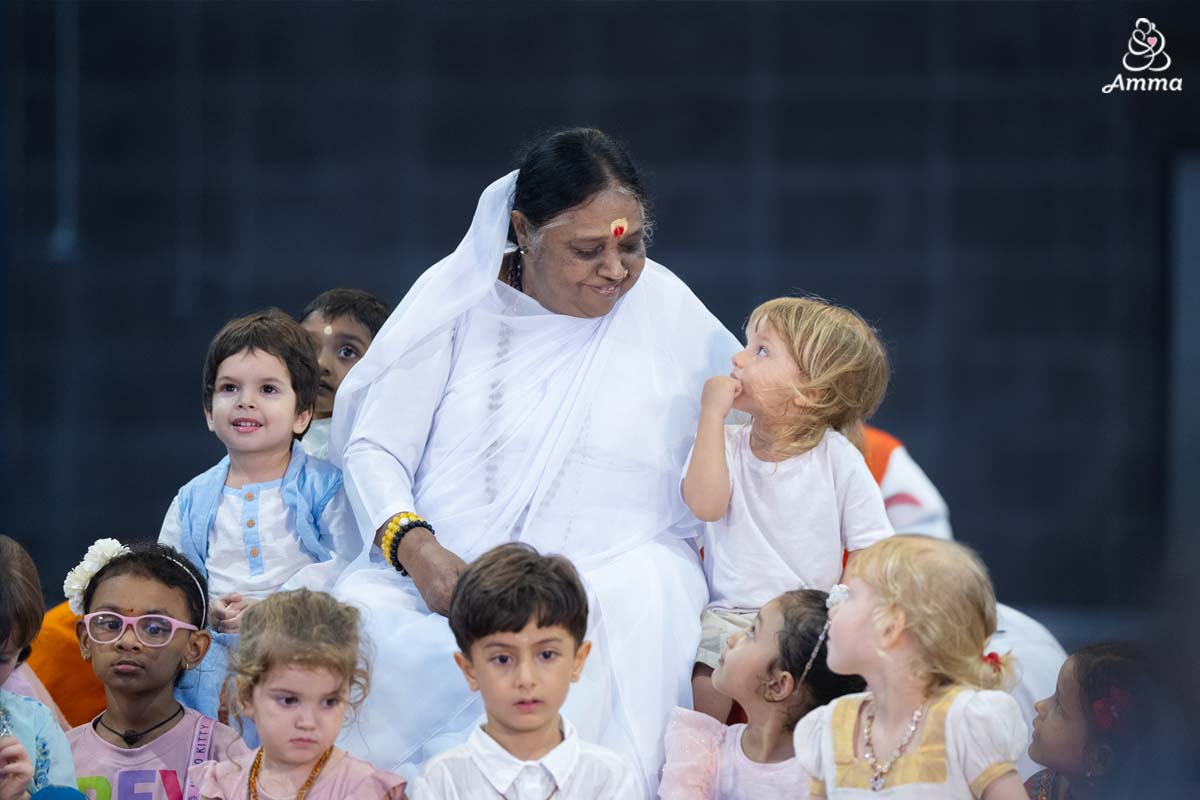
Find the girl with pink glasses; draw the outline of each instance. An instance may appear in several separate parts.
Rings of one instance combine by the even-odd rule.
[[[82,563],[68,574],[64,589],[73,611],[82,617],[76,625],[82,658],[90,663],[105,688],[106,708],[97,718],[68,732],[81,792],[115,800],[181,800],[199,795],[185,780],[189,764],[245,753],[245,746],[233,729],[178,703],[172,693],[179,678],[202,660],[212,641],[206,628],[209,614],[205,579],[176,549],[153,543],[127,547],[110,538],[94,543]]]

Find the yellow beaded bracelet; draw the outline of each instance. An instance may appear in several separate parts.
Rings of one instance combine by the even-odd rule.
[[[426,528],[431,534],[435,533],[432,526],[420,516],[412,512],[403,512],[394,516],[390,519],[380,542],[380,547],[386,562],[403,575],[408,575],[407,571],[399,561],[397,556],[398,548],[405,534],[410,530],[417,527]]]

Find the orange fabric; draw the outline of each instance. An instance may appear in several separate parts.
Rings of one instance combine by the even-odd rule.
[[[866,446],[865,458],[869,469],[877,484],[881,483],[887,468],[892,452],[903,444],[899,440],[882,430],[868,426],[864,426]]]
[[[82,659],[75,630],[77,618],[64,602],[45,613],[41,631],[33,643],[28,663],[55,701],[71,726],[77,726],[88,722],[106,708],[106,700],[103,685],[96,676],[90,664]]]

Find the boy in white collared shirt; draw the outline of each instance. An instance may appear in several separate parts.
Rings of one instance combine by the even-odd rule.
[[[585,640],[588,610],[587,595],[572,563],[560,556],[542,556],[526,544],[512,543],[493,548],[468,566],[459,577],[450,605],[449,623],[461,651],[454,656],[471,689],[482,694],[487,722],[473,730],[467,742],[432,759],[408,792],[414,800],[481,800],[485,798],[541,800],[639,800],[646,794],[634,769],[613,751],[581,740],[569,722],[558,714],[571,684],[579,679],[591,645]]]

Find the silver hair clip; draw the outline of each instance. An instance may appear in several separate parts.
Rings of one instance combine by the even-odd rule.
[[[803,684],[813,665],[820,649],[822,645],[826,640],[830,625],[827,619],[819,636],[816,644],[797,683],[797,686]]]

